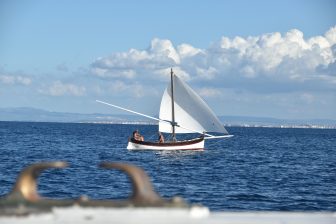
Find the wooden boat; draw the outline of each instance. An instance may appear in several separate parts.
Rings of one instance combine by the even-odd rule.
[[[188,140],[174,141],[165,142],[161,143],[157,142],[140,141],[133,139],[135,138],[130,138],[128,144],[127,149],[132,150],[164,150],[168,151],[175,150],[203,150],[204,148],[204,138],[203,136],[198,138]]]
[[[165,150],[169,151],[174,150],[204,150],[205,139],[224,138],[232,137],[234,135],[229,135],[227,131],[214,113],[199,95],[173,72],[171,68],[170,83],[164,92],[161,101],[159,118],[154,117],[147,115],[96,99],[97,102],[123,110],[152,119],[158,121],[159,131],[163,133],[167,133],[171,134],[171,139],[163,143],[137,140],[134,138],[129,138],[127,149],[132,150]],[[187,133],[198,133],[202,135],[197,138],[186,140],[176,140],[176,134],[185,134]],[[224,135],[213,135],[208,133],[220,133]]]

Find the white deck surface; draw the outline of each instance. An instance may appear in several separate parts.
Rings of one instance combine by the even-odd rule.
[[[71,224],[74,223],[122,223],[148,224],[169,223],[191,223],[235,224],[321,224],[336,224],[336,212],[324,213],[314,213],[270,212],[209,212],[208,208],[200,207],[195,207],[191,209],[161,208],[88,208],[72,207],[70,208],[54,208],[53,211],[54,212],[36,215],[31,215],[23,217],[0,217],[0,223],[32,224],[47,223]]]

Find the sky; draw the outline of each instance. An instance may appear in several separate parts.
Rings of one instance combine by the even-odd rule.
[[[186,0],[156,1],[152,0],[136,1],[97,1],[1,0],[0,5],[0,108],[29,107],[60,112],[121,114],[121,111],[96,103],[96,99],[102,100],[150,115],[158,115],[162,93],[169,80],[170,67],[197,92],[209,105],[217,115],[268,117],[291,119],[336,119],[336,0],[284,0],[278,1],[256,0],[224,0],[192,1]]]

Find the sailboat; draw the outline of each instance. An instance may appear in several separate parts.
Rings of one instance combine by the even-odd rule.
[[[178,150],[203,150],[205,141],[207,139],[224,138],[232,137],[224,127],[215,114],[200,96],[188,85],[174,73],[171,68],[170,77],[170,83],[165,90],[162,97],[160,107],[159,118],[147,115],[96,99],[97,102],[110,106],[139,115],[158,121],[159,132],[167,133],[171,134],[171,139],[164,142],[157,142],[136,140],[135,138],[129,138],[127,148],[129,150],[165,150],[169,151]],[[201,136],[188,140],[177,140],[176,134],[185,134],[188,133],[199,133]],[[219,133],[222,135],[214,135],[209,133]]]

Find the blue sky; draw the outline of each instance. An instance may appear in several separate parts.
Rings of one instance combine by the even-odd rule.
[[[320,0],[288,1],[146,1],[35,1],[0,1],[0,107],[33,107],[54,111],[92,113],[122,113],[94,102],[95,99],[101,99],[145,113],[154,115],[158,113],[160,98],[168,80],[168,68],[173,67],[177,74],[181,76],[205,99],[218,115],[233,115],[262,116],[282,118],[329,118],[336,119],[336,12],[336,1]]]

